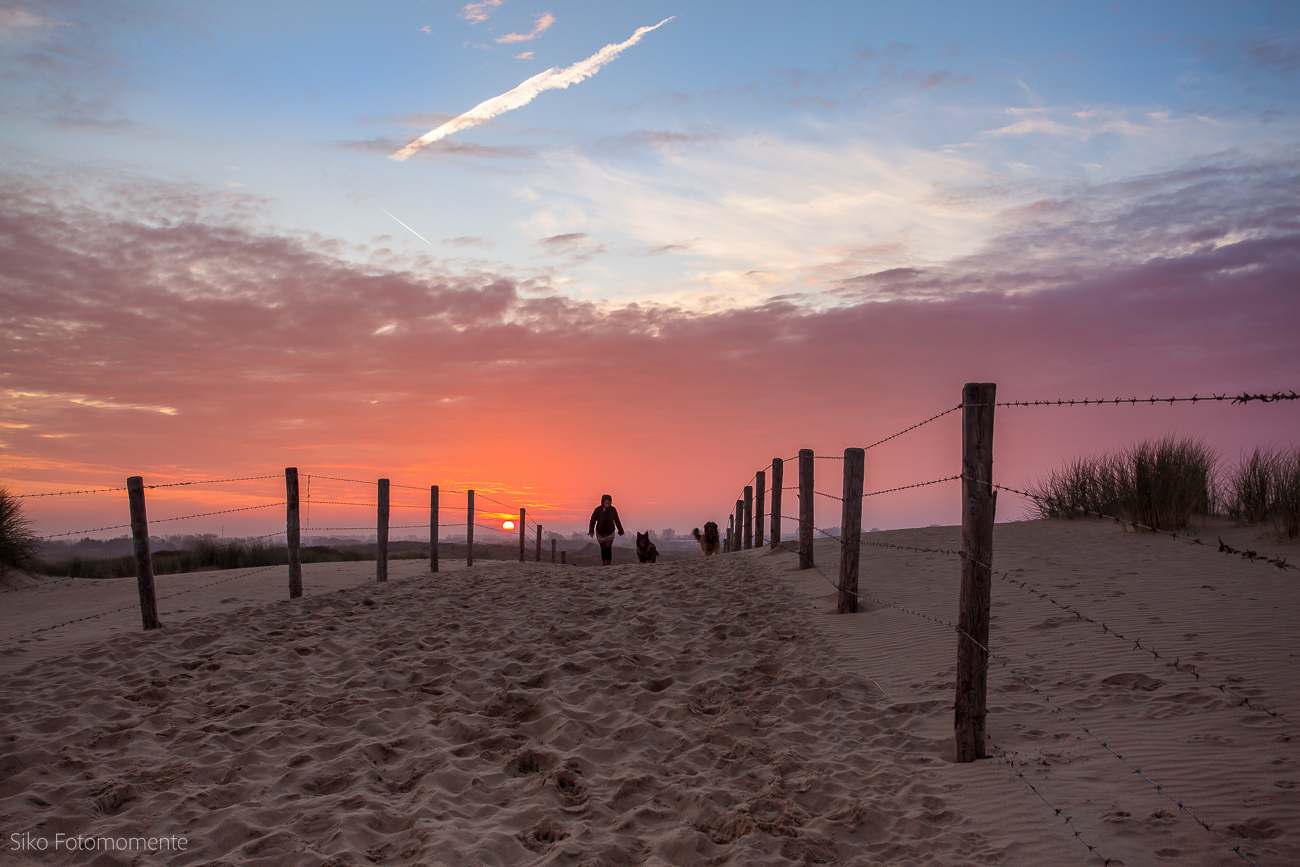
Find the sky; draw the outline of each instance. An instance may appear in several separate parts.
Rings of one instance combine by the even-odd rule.
[[[0,478],[13,494],[118,487],[133,474],[151,484],[260,476],[268,479],[150,490],[151,520],[281,502],[283,467],[344,479],[392,478],[404,525],[417,525],[427,486],[481,491],[567,535],[608,492],[630,531],[723,524],[753,472],[804,447],[832,459],[957,405],[964,382],[997,382],[999,400],[1136,397],[1300,390],[1300,7],[1286,3],[798,3],[569,0],[224,3],[0,0]],[[1300,446],[1300,405],[1219,403],[998,409],[994,481],[1026,486],[1070,459],[1172,434],[1202,438],[1230,463],[1256,446]],[[960,463],[959,412],[867,451],[867,492],[955,475]],[[949,483],[866,499],[864,525],[891,528],[960,521],[959,485]],[[43,535],[126,523],[122,493],[25,499]],[[261,535],[283,526],[270,507],[156,525],[155,531]],[[373,509],[313,504],[311,527],[373,525]],[[337,502],[374,502],[372,486],[315,479],[313,496]],[[820,460],[815,487],[838,494],[840,463]],[[818,526],[839,525],[838,502],[818,497]],[[998,520],[1023,518],[1024,503],[1004,494]]]

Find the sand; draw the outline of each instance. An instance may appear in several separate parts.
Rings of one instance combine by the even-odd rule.
[[[5,593],[0,618],[0,862],[55,864],[609,864],[613,865],[912,864],[1245,864],[1232,845],[1263,866],[1300,864],[1300,649],[1296,641],[1300,575],[1091,521],[998,525],[993,564],[1180,663],[1176,669],[1017,586],[994,579],[993,651],[1225,837],[1208,832],[1017,679],[995,665],[991,672],[989,739],[1006,758],[952,763],[952,687],[957,637],[944,627],[878,603],[855,615],[835,616],[833,589],[788,552],[751,551],[700,561],[593,569],[490,561],[429,576],[426,561],[393,561],[390,583],[374,584],[372,563],[306,565],[307,599],[288,602],[283,569],[159,577],[163,630],[141,632],[133,582],[50,582]],[[945,620],[956,619],[958,562],[948,556],[866,547],[861,587],[879,599]],[[185,839],[184,852],[54,852],[55,835]],[[956,547],[955,527],[867,534],[868,542]],[[816,559],[832,577],[839,543],[822,541]],[[116,614],[48,629],[116,606]],[[1284,716],[1240,706],[1239,695]],[[1295,547],[1257,545],[1295,559]]]

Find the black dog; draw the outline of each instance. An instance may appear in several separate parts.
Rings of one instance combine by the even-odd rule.
[[[639,559],[641,563],[649,562],[653,563],[657,562],[658,553],[657,548],[650,540],[649,533],[642,533],[638,532],[636,535],[636,548]]]

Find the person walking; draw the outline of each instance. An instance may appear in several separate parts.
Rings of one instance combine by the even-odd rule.
[[[612,504],[612,496],[607,494],[602,496],[600,505],[593,511],[589,524],[589,536],[595,536],[600,547],[601,552],[602,564],[607,566],[612,564],[612,546],[615,539],[615,529],[618,535],[624,535],[624,531],[616,509]]]

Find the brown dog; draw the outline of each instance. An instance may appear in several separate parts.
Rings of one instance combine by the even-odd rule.
[[[705,524],[703,535],[698,528],[692,529],[692,534],[696,541],[700,544],[703,557],[707,558],[720,553],[721,545],[717,524],[711,521]]]

